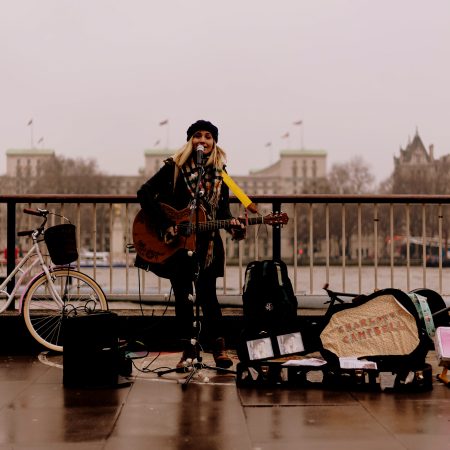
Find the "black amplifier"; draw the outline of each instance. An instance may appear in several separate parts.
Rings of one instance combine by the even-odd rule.
[[[108,311],[100,311],[87,314],[83,313],[64,318],[63,327],[63,383],[65,387],[99,387],[116,386],[118,382],[120,361],[119,360],[118,337],[118,315]]]

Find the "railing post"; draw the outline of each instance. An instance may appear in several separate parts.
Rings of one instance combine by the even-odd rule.
[[[16,203],[13,201],[8,201],[7,204],[7,253],[6,257],[7,261],[7,276],[14,270],[15,266],[15,253],[16,243],[15,239],[16,221]],[[15,277],[7,284],[7,292],[10,293],[12,292],[15,286]],[[14,310],[14,303],[11,303],[10,308]]]
[[[273,228],[273,236],[272,245],[273,259],[281,259],[281,225],[275,225]],[[273,209],[273,213],[275,214],[279,214],[281,209],[281,202],[277,201],[276,201],[272,203]]]

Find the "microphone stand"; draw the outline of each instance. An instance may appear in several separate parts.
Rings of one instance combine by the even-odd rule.
[[[188,384],[201,369],[205,369],[216,370],[225,373],[231,373],[236,374],[235,370],[211,366],[204,364],[201,354],[201,346],[198,339],[200,332],[200,306],[197,300],[197,285],[200,268],[200,263],[196,257],[193,261],[196,266],[193,279],[195,297],[195,314],[193,326],[193,336],[190,344],[194,346],[196,356],[191,363],[186,364],[185,370],[190,374],[185,378],[181,384],[183,389],[187,388]],[[198,170],[198,178],[195,192],[193,200],[190,206],[191,209],[189,223],[189,235],[194,227],[195,237],[196,254],[199,255],[199,238],[200,232],[199,228],[200,220],[199,214],[200,206],[200,200],[204,193],[200,189],[205,170],[202,159],[203,155],[203,146],[196,150],[196,162]],[[159,376],[176,371],[178,369],[169,369],[156,372]],[[205,382],[209,381],[209,377],[204,377]],[[195,212],[195,222],[194,219],[194,210]]]

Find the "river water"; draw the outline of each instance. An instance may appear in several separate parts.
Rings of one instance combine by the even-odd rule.
[[[327,282],[331,290],[350,293],[369,293],[375,290],[392,287],[406,291],[425,287],[440,292],[443,297],[450,297],[450,268],[443,268],[441,273],[438,268],[411,267],[408,271],[407,267],[378,267],[376,271],[373,267],[348,267],[344,268],[335,266],[327,268],[323,266],[315,266],[312,270],[308,267],[298,267],[295,275],[293,266],[288,266],[289,275],[295,291],[298,296],[308,296],[325,295],[323,287]],[[109,268],[96,268],[95,273],[93,268],[82,268],[83,271],[95,277],[107,294],[138,294],[140,285],[140,294],[164,294],[169,292],[170,284],[168,280],[159,278],[153,274],[139,271],[133,267],[128,269],[122,268],[113,268],[111,272]],[[241,294],[245,273],[245,267],[231,266],[227,268],[225,278],[219,278],[217,283],[218,293],[237,296]]]

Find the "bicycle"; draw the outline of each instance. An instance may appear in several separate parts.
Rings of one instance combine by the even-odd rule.
[[[30,236],[33,243],[30,249],[0,285],[0,298],[6,294],[6,302],[0,309],[0,313],[4,312],[11,304],[33,268],[40,265],[41,271],[31,279],[25,287],[21,295],[18,308],[23,317],[28,330],[36,341],[51,350],[58,352],[63,352],[62,324],[65,317],[72,314],[89,313],[98,310],[109,310],[106,297],[102,289],[94,279],[70,266],[78,257],[75,236],[75,228],[66,217],[43,209],[30,209],[26,208],[22,211],[26,214],[43,217],[43,221],[40,226],[31,230],[19,231],[17,236]],[[67,223],[45,228],[49,214],[63,218]],[[47,265],[40,246],[44,241],[53,264]],[[20,275],[11,293],[7,292],[6,288],[9,283],[20,271]],[[65,238],[71,238],[70,242],[61,241],[61,235]]]

